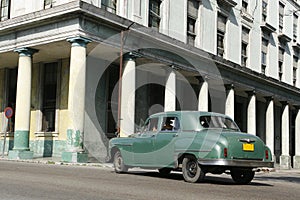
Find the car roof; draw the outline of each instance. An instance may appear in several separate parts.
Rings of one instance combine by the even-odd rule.
[[[210,112],[196,111],[167,111],[165,112],[161,112],[153,114],[149,117],[153,118],[151,117],[157,117],[167,115],[178,115],[182,116],[187,115],[193,115],[202,116],[209,115],[226,117],[230,118],[229,117],[223,114],[214,112]]]

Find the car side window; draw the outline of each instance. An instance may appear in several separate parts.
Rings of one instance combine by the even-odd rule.
[[[147,124],[146,131],[152,132],[156,132],[158,129],[158,118],[150,118]]]
[[[176,131],[180,129],[180,125],[179,120],[177,117],[164,117],[163,119],[162,128],[161,126],[161,131]]]

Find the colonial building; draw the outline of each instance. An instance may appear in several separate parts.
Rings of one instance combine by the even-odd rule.
[[[89,156],[103,162],[107,154],[107,141],[118,133],[122,138],[135,131],[149,114],[166,110],[199,110],[225,113],[235,119],[242,131],[257,135],[263,139],[273,152],[275,162],[282,168],[300,168],[300,80],[299,61],[300,41],[299,26],[300,4],[298,0],[142,0],[1,0],[0,10],[0,112],[1,149],[11,159],[26,159],[34,157],[61,157],[64,161],[77,162],[86,162]],[[8,106],[14,110],[14,115],[9,119],[5,116]]]

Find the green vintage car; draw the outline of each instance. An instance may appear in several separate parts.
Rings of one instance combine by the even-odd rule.
[[[125,172],[132,167],[151,168],[158,169],[160,173],[167,174],[174,170],[182,170],[184,180],[188,182],[198,182],[203,180],[206,173],[220,174],[225,173],[230,173],[233,180],[239,184],[247,184],[252,181],[255,172],[263,168],[273,168],[272,156],[270,150],[259,137],[246,133],[242,133],[234,121],[228,116],[221,114],[208,112],[190,111],[173,111],[154,114],[147,119],[144,126],[140,132],[131,135],[127,138],[114,138],[109,141],[109,158],[114,164],[115,171],[118,173]]]

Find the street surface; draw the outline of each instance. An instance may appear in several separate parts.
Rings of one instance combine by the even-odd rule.
[[[169,176],[165,177],[160,176],[156,171],[144,171],[137,169],[133,169],[127,174],[117,174],[110,168],[87,166],[72,166],[48,164],[42,164],[7,161],[0,160],[0,200],[58,200],[62,199],[83,200],[89,200],[93,199],[102,200],[128,200],[134,199],[138,200],[145,199],[154,200],[159,199],[182,200],[203,199],[216,200],[220,199],[225,200],[244,199],[242,200],[261,199],[280,200],[284,199],[295,200],[300,200],[300,171],[279,171],[268,173],[258,173],[250,185],[235,185],[232,181],[230,176],[226,175],[214,175],[208,174],[205,182],[194,184],[184,182],[181,173],[173,173]]]

